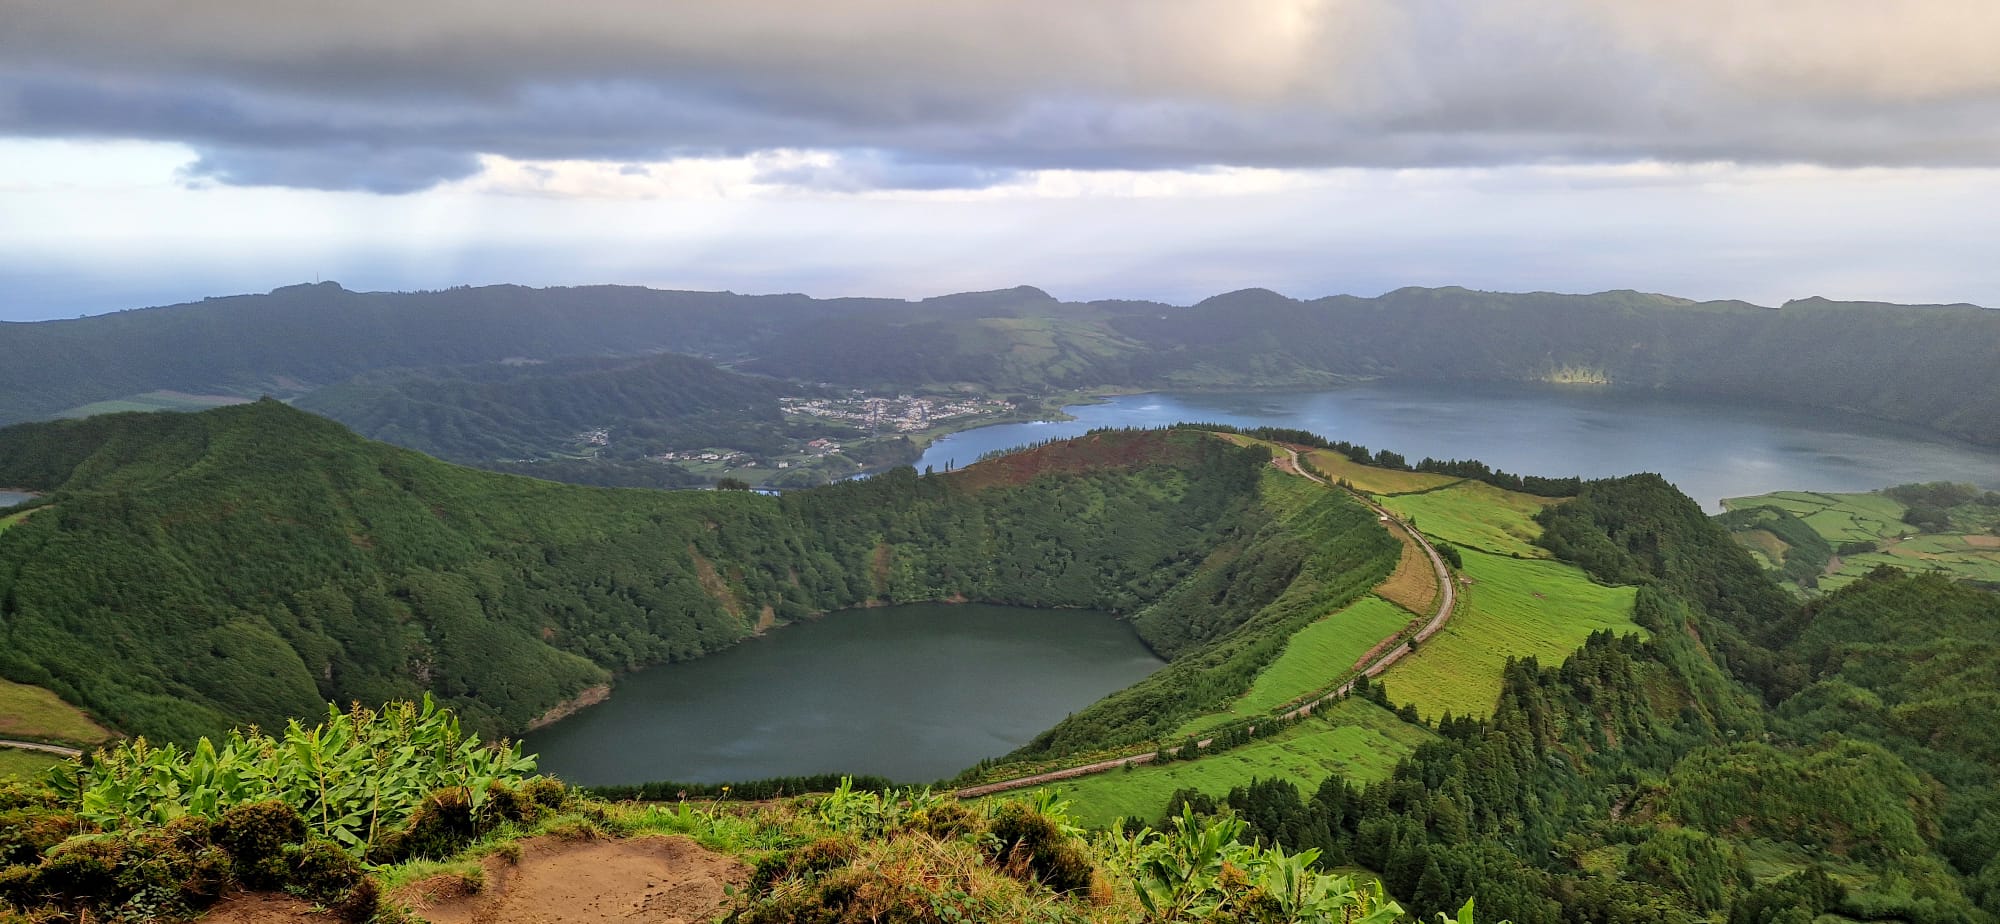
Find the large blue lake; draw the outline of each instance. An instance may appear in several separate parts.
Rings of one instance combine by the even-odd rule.
[[[1072,711],[1138,679],[1160,666],[1126,625],[1103,614],[996,607],[927,605],[831,614],[693,662],[657,668],[621,678],[614,698],[526,738],[548,769],[582,784],[670,779],[701,782],[838,771],[875,773],[906,781],[933,780],[1016,748]],[[953,435],[934,443],[918,466],[967,465],[982,454],[1106,427],[1152,427],[1187,420],[1292,427],[1417,457],[1477,458],[1509,471],[1560,476],[1660,472],[1712,510],[1721,498],[1788,489],[1859,491],[1910,481],[1959,480],[2000,489],[2000,452],[1853,415],[1667,399],[1605,390],[1549,387],[1467,388],[1373,385],[1334,390],[1219,394],[1155,393],[1068,408],[1075,420],[993,426]]]
[[[1684,400],[1591,387],[1553,386],[1434,386],[1373,384],[1331,390],[1227,393],[1150,393],[1066,408],[1074,420],[1000,425],[950,435],[931,445],[917,468],[968,464],[985,453],[1083,433],[1097,427],[1154,427],[1187,420],[1300,428],[1328,437],[1401,453],[1409,458],[1476,458],[1514,473],[1593,477],[1657,471],[1712,511],[1721,499],[1784,490],[1862,491],[1913,481],[1954,480],[2000,489],[2000,451],[1955,441],[1918,429],[1833,411]]]

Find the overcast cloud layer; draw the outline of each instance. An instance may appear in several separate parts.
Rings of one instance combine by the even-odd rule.
[[[983,187],[1038,169],[1495,165],[1653,160],[1908,166],[2000,164],[2000,5],[1988,0],[1678,0],[1674,2],[1399,0],[1008,0],[1004,2],[547,2],[543,0],[389,0],[133,3],[128,0],[5,0],[0,18],[0,132],[17,137],[139,139],[186,143],[197,153],[185,176],[225,184],[409,192],[478,174],[485,154],[520,160],[650,161],[798,149],[838,152],[834,165],[775,174],[771,181],[829,189]]]
[[[1143,297],[1186,303],[1229,289],[1260,285],[1303,297],[1428,285],[1575,291],[1628,288],[1774,304],[1798,296],[2000,304],[1991,251],[2000,220],[2000,0],[703,0],[144,0],[0,0],[0,320],[56,317],[268,288],[325,276],[362,289],[434,288],[465,283],[594,284],[904,296],[1035,283],[1064,298]]]

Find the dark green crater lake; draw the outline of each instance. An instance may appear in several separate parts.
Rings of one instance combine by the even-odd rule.
[[[620,678],[610,700],[525,737],[527,751],[540,754],[542,769],[575,784],[598,785],[664,780],[714,782],[833,772],[875,774],[910,783],[945,779],[982,759],[1010,752],[1071,713],[1150,674],[1162,665],[1126,623],[1100,612],[977,605],[925,604],[839,612],[782,628],[702,659],[645,670]]]

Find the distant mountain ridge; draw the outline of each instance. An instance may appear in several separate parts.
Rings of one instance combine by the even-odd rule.
[[[663,352],[697,354],[780,379],[894,389],[961,384],[999,392],[1043,393],[1096,389],[1309,386],[1377,379],[1437,382],[1581,382],[1678,394],[1842,409],[1934,429],[1973,442],[2000,444],[2000,378],[1991,368],[2000,351],[2000,313],[1970,305],[1903,306],[1808,297],[1773,308],[1737,301],[1697,301],[1623,290],[1584,295],[1406,288],[1371,298],[1341,295],[1303,301],[1259,288],[1221,294],[1186,308],[1142,301],[1063,302],[1033,287],[905,300],[667,291],[615,286],[540,289],[500,286],[414,293],[358,293],[326,283],[82,319],[0,326],[0,423],[46,417],[86,403],[157,390],[296,396],[377,370]]]

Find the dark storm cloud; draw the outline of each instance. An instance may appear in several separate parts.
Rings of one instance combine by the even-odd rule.
[[[2000,164],[2000,59],[1990,53],[2000,8],[1987,0],[1784,0],[1614,4],[1587,0],[1522,0],[1499,5],[1448,0],[1128,0],[1124,2],[609,2],[554,4],[533,0],[128,3],[121,0],[0,1],[0,133],[37,137],[140,138],[186,142],[200,154],[189,175],[218,182],[400,192],[468,175],[481,155],[630,162],[797,147],[845,152],[835,167],[793,168],[766,179],[824,189],[979,187],[1025,169],[1476,165],[1645,159],[1903,165]]]

